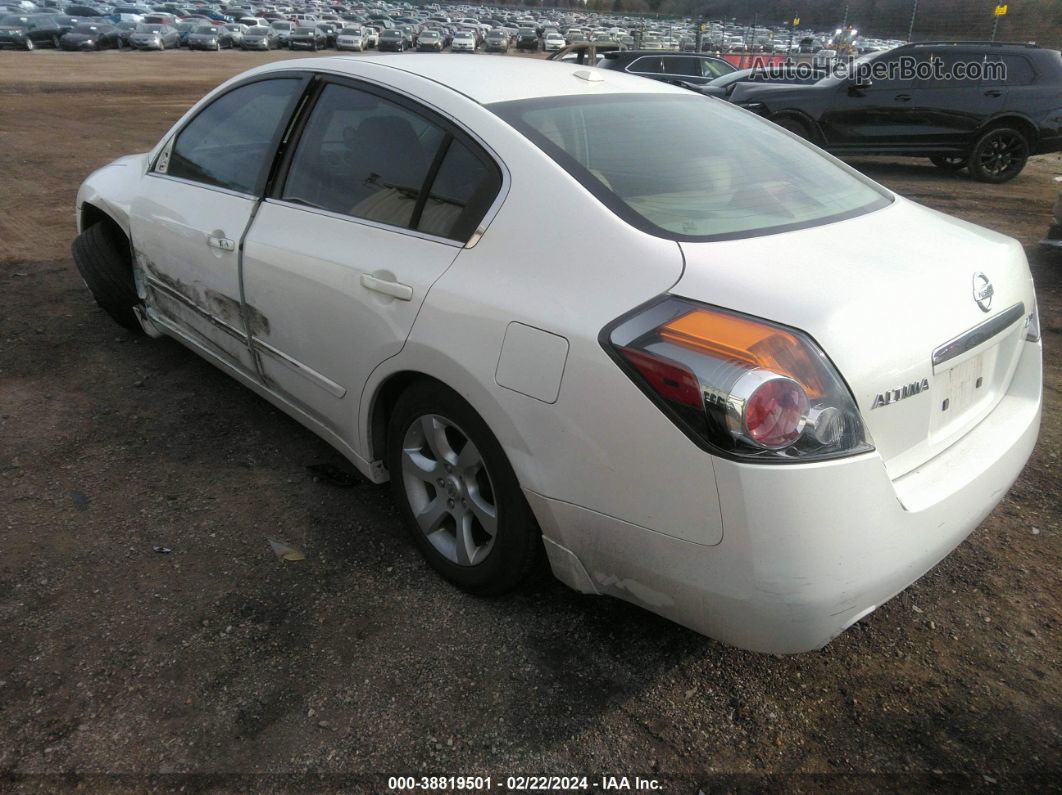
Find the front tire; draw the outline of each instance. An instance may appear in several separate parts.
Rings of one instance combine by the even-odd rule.
[[[974,146],[969,159],[969,170],[972,177],[979,181],[996,184],[1002,183],[1014,178],[1023,170],[1029,155],[1029,144],[1023,134],[1013,128],[999,127],[985,133]]]
[[[484,421],[459,395],[441,384],[427,381],[415,384],[400,397],[392,413],[387,434],[387,463],[391,476],[392,491],[409,532],[429,564],[453,584],[479,596],[505,593],[523,584],[543,560],[540,532],[504,451]]]
[[[100,222],[91,226],[75,239],[72,245],[72,251],[76,266],[98,305],[121,326],[140,331],[141,327],[133,308],[140,303],[133,278],[129,245],[123,234],[112,223]]]
[[[24,47],[25,51],[33,51],[35,48],[34,42],[31,39],[27,38]]]

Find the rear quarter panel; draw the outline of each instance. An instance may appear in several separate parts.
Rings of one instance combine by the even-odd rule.
[[[367,443],[372,395],[391,374],[411,370],[431,375],[455,389],[482,415],[503,446],[524,489],[622,519],[636,525],[705,545],[719,543],[722,533],[712,460],[666,418],[608,357],[598,341],[600,330],[615,318],[668,289],[680,278],[684,264],[677,243],[650,236],[627,226],[522,136],[488,111],[461,100],[460,118],[495,151],[508,170],[511,184],[503,205],[476,246],[463,250],[451,268],[433,285],[403,350],[375,370],[362,401],[362,442]],[[498,385],[497,370],[506,330],[513,321],[563,337],[570,344],[555,404]],[[451,98],[436,96],[437,107],[446,110]]]

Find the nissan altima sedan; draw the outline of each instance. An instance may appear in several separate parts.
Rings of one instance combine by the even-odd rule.
[[[183,343],[333,444],[372,482],[388,482],[413,541],[440,575],[472,593],[495,594],[517,587],[543,565],[576,591],[625,599],[727,643],[768,653],[817,649],[923,575],[977,527],[1015,481],[1036,441],[1041,407],[1041,346],[1033,286],[1023,250],[1016,241],[908,202],[776,126],[740,109],[671,86],[611,71],[526,59],[506,59],[483,71],[477,61],[439,55],[286,60],[252,70],[220,86],[187,112],[150,152],[122,158],[90,175],[78,192],[75,261],[98,303],[122,325]]]

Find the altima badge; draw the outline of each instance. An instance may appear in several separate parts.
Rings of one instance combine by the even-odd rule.
[[[897,402],[929,390],[929,383],[927,378],[923,378],[920,382],[915,382],[892,389],[886,391],[877,395],[872,406],[872,410],[884,406]]]
[[[991,307],[994,289],[990,281],[984,273],[976,271],[973,275],[973,296],[975,301],[981,310],[985,312],[989,312]]]

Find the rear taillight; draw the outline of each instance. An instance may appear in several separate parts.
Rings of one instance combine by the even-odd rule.
[[[853,398],[827,357],[806,334],[770,322],[675,297],[666,297],[625,317],[605,330],[601,341],[632,379],[694,440],[721,454],[769,462],[802,461],[856,454],[873,449]]]

